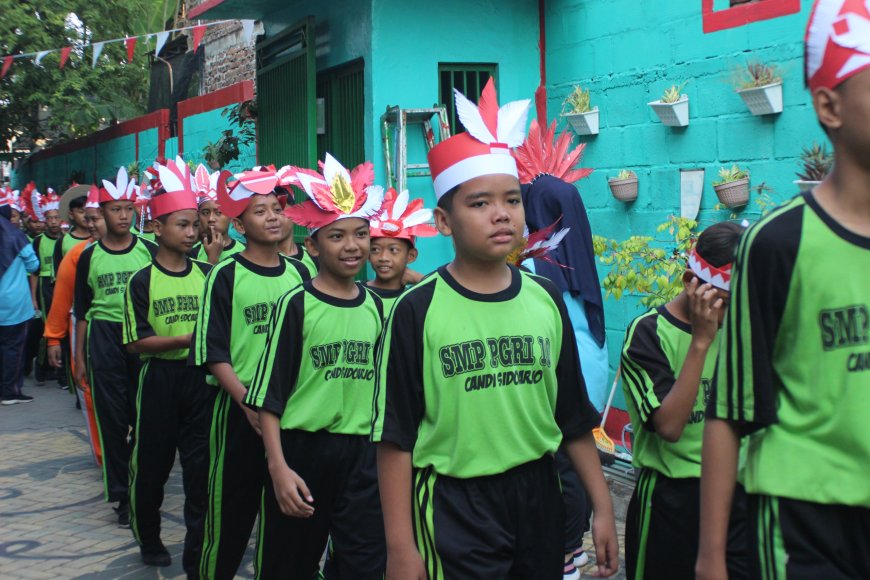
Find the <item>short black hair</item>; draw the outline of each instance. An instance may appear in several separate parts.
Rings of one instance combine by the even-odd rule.
[[[718,268],[733,262],[740,238],[746,228],[736,223],[729,221],[725,221],[710,226],[701,233],[697,241],[696,248],[697,253],[711,265]]]
[[[371,237],[371,242],[378,239],[382,239],[395,240],[404,242],[407,246],[409,251],[415,248],[414,244],[409,240],[405,238],[392,238],[388,236],[379,236],[377,237]]]
[[[72,199],[69,203],[69,210],[84,208],[87,200],[87,196],[81,196]]]
[[[437,206],[446,212],[451,213],[453,209],[453,199],[456,192],[458,191],[462,184],[458,184],[449,190],[439,198],[437,202]]]

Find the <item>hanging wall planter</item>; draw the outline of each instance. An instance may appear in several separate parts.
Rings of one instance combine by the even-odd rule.
[[[634,172],[626,170],[621,170],[617,177],[608,179],[608,183],[613,197],[619,201],[626,202],[630,202],[636,200],[638,196],[638,178]]]
[[[740,169],[737,165],[733,165],[731,169],[722,167],[719,172],[720,180],[713,183],[714,190],[721,203],[727,207],[732,208],[745,206],[748,202],[749,198],[749,175],[748,171]]]
[[[792,182],[798,186],[799,192],[802,193],[808,192],[810,191],[823,182],[819,181],[812,181],[796,180]]]
[[[689,100],[687,95],[680,93],[686,82],[678,86],[674,85],[667,89],[660,100],[648,103],[656,113],[664,125],[681,127],[689,125]]]
[[[598,107],[592,107],[590,94],[588,89],[584,89],[579,86],[575,86],[573,90],[568,96],[563,104],[563,109],[562,114],[567,120],[577,135],[597,135],[599,132],[599,112]]]
[[[775,83],[759,87],[741,89],[737,91],[742,98],[752,114],[756,116],[781,113],[783,109],[782,82],[780,81]]]
[[[814,143],[812,146],[803,148],[800,158],[802,170],[796,174],[798,179],[793,182],[798,186],[801,193],[809,191],[821,183],[828,175],[831,171],[833,166],[833,154],[829,153],[824,145]]]
[[[569,113],[564,115],[570,125],[577,135],[597,135],[599,132],[599,111],[596,106],[593,110],[583,113]]]

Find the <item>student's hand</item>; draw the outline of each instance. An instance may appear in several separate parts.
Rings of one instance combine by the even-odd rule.
[[[709,283],[703,283],[696,277],[689,282],[686,289],[689,303],[689,316],[692,329],[693,341],[700,342],[700,345],[708,347],[714,340],[719,328],[720,314],[725,306],[722,299],[717,297],[717,290]]]
[[[262,437],[262,429],[261,429],[259,416],[257,412],[249,408],[242,403],[240,405],[247,419],[251,426],[257,434],[257,435]]]
[[[77,355],[75,363],[75,378],[76,382],[80,385],[84,385],[87,381],[86,380],[86,367],[84,357],[78,357]]]
[[[61,345],[48,345],[47,348],[47,359],[50,366],[56,368],[61,368]]]
[[[427,580],[428,576],[421,556],[419,552],[413,544],[403,549],[388,549],[385,580]]]
[[[724,557],[705,557],[703,554],[699,554],[696,564],[696,580],[728,580],[728,575],[726,563]]]
[[[222,234],[218,232],[213,228],[210,228],[210,235],[205,238],[202,243],[209,261],[211,263],[215,263],[223,250],[224,244],[224,239]]]
[[[274,466],[270,465],[269,469],[274,487],[276,499],[283,514],[292,517],[307,518],[313,515],[315,509],[310,505],[314,500],[303,479],[285,464]]]
[[[402,278],[402,286],[412,285],[416,285],[422,280],[424,276],[420,273],[409,268],[406,268]]]
[[[619,567],[619,552],[617,536],[613,514],[608,514],[597,515],[593,516],[592,530],[593,542],[595,550],[597,570],[589,575],[593,577],[604,578],[609,577],[616,573]]]

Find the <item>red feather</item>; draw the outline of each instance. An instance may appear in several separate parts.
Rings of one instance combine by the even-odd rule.
[[[481,94],[478,105],[479,112],[486,126],[489,130],[493,138],[498,139],[498,113],[499,107],[495,87],[491,76],[485,86]]]
[[[535,92],[536,116],[539,124],[544,125],[546,124],[547,116],[547,94],[545,85],[540,85]]]

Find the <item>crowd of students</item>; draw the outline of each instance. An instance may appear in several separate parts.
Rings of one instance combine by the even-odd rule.
[[[601,419],[585,385],[606,376],[603,311],[594,269],[588,220],[573,184],[577,156],[540,111],[525,137],[528,101],[499,106],[491,80],[476,105],[457,92],[455,105],[466,131],[437,144],[428,155],[438,207],[377,186],[370,162],[348,170],[327,153],[318,171],[291,166],[254,168],[236,175],[191,168],[181,159],[157,161],[143,176],[130,177],[124,168],[100,186],[74,186],[62,195],[4,191],[0,201],[0,295],[17,298],[0,302],[3,405],[31,401],[21,390],[25,357],[43,358],[76,386],[119,525],[131,528],[146,565],[167,566],[172,560],[161,539],[160,504],[177,451],[185,496],[183,569],[192,578],[233,578],[257,525],[255,568],[258,578],[554,578],[577,579],[590,517],[597,577],[613,576],[620,562],[613,509],[592,432]],[[863,433],[870,401],[868,337],[870,262],[870,52],[848,34],[870,27],[870,6],[854,0],[818,0],[807,33],[807,77],[818,119],[834,146],[836,165],[827,181],[772,212],[748,230],[728,221],[705,228],[687,258],[680,296],[637,317],[627,328],[620,364],[634,434],[633,455],[638,477],[626,520],[625,561],[631,579],[870,578],[870,441]],[[424,277],[409,268],[418,255],[416,238],[440,234],[453,239],[455,259]],[[46,340],[44,357],[24,353],[28,326]],[[307,229],[304,246],[293,240],[294,223]],[[34,329],[33,309],[47,315],[43,331]],[[357,281],[367,261],[376,275],[367,283]],[[570,227],[552,234],[560,218]]]

